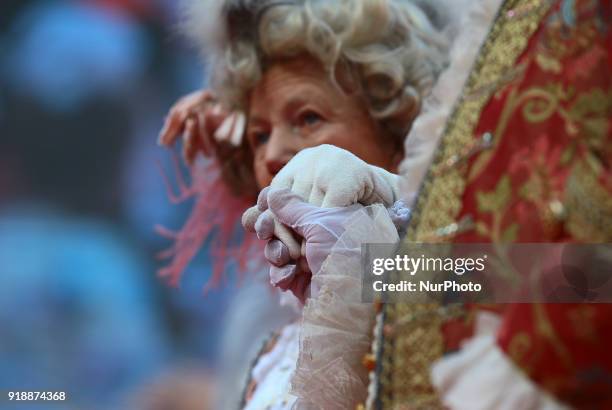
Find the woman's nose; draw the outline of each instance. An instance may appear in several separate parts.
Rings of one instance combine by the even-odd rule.
[[[277,174],[284,166],[300,149],[298,138],[289,130],[282,128],[273,131],[266,145],[265,162],[268,172],[273,176]]]

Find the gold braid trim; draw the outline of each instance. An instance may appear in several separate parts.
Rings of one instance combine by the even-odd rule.
[[[574,166],[568,179],[565,194],[565,203],[567,218],[564,228],[579,240],[586,242],[604,243],[612,241],[612,194],[598,181],[599,169],[595,159],[590,156],[577,162]]]
[[[447,311],[436,304],[398,304],[385,305],[385,336],[383,341],[378,374],[379,386],[376,402],[378,409],[408,410],[443,409],[430,381],[430,371],[432,363],[444,354],[444,340],[441,327],[448,317]],[[503,84],[504,76],[513,69],[517,59],[524,50],[551,5],[551,1],[525,0],[509,0],[501,7],[471,72],[460,100],[448,122],[431,170],[439,169],[457,153],[474,141],[474,130],[480,119],[481,113],[495,89],[483,93],[493,84]],[[462,206],[462,198],[467,179],[465,167],[449,168],[443,173],[429,172],[422,187],[405,240],[407,242],[431,242],[433,232],[457,222],[457,218]],[[448,240],[441,236],[440,241]]]

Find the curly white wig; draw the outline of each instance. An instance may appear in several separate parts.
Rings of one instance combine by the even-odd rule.
[[[184,26],[188,35],[199,46],[208,65],[209,85],[229,108],[248,111],[247,96],[272,60],[306,53],[318,59],[329,73],[331,80],[336,83],[337,67],[347,67],[353,82],[358,85],[371,114],[387,132],[400,150],[414,117],[418,114],[423,97],[429,92],[438,74],[446,64],[447,42],[441,31],[446,21],[440,8],[431,0],[187,0],[184,4]]]

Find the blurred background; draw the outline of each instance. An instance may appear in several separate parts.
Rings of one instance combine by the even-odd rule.
[[[0,390],[65,390],[71,399],[60,408],[89,409],[136,408],[136,401],[147,409],[206,409],[220,366],[221,337],[232,299],[236,297],[236,281],[231,279],[204,295],[203,288],[210,275],[210,263],[204,255],[190,265],[178,288],[171,288],[155,275],[161,264],[155,255],[170,244],[153,230],[155,223],[178,229],[186,218],[191,204],[171,205],[157,165],[170,171],[171,153],[157,146],[156,137],[168,109],[177,98],[202,86],[204,74],[196,52],[185,43],[177,29],[179,10],[177,0],[67,0],[61,1],[1,0],[0,13]],[[18,409],[50,408],[46,403],[15,406]]]

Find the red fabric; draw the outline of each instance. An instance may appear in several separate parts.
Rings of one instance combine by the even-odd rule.
[[[573,164],[582,158],[589,145],[590,131],[594,120],[603,120],[596,112],[573,113],[599,103],[597,92],[609,95],[611,88],[612,47],[610,26],[605,34],[598,30],[593,7],[584,7],[594,2],[585,1],[577,3],[584,6],[582,21],[569,33],[560,26],[558,12],[549,17],[532,38],[527,49],[515,66],[526,65],[525,73],[495,93],[481,114],[481,120],[475,131],[477,137],[488,131],[497,133],[498,146],[477,156],[470,161],[470,179],[464,194],[462,216],[468,214],[492,231],[488,236],[477,229],[456,237],[456,242],[488,242],[497,240],[515,242],[560,242],[573,240],[558,224],[553,222],[547,206],[554,200],[563,201],[564,189],[568,174]],[[506,201],[500,199],[501,208],[492,212],[479,210],[479,199],[484,194],[504,191],[499,185],[504,179],[510,183]],[[551,109],[551,116],[542,115],[543,120],[535,121],[526,115],[527,111],[542,113]],[[608,110],[606,138],[601,144],[612,146],[610,119]],[[547,60],[555,59],[561,68],[543,69]],[[501,217],[500,226],[494,227],[493,217]],[[504,116],[508,116],[507,127],[502,126]]]
[[[483,111],[475,133],[476,138],[486,132],[494,133],[497,146],[470,159],[468,165],[469,180],[464,195],[460,218],[466,215],[473,216],[477,228],[457,236],[455,242],[564,242],[577,240],[551,212],[551,203],[564,200],[567,178],[576,162],[597,151],[604,168],[599,181],[611,193],[612,102],[612,31],[610,25],[610,1],[578,1],[569,9],[575,18],[573,25],[561,11],[562,2],[555,6],[533,36],[516,66],[524,66],[524,72],[495,93]],[[581,408],[612,408],[612,305],[560,304],[553,305],[517,304],[503,306],[503,322],[498,338],[498,345],[531,379],[566,403]],[[453,325],[449,325],[446,333],[461,334]]]

